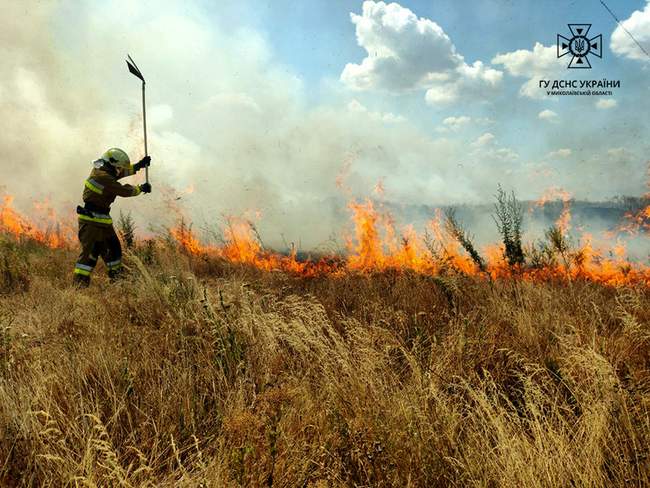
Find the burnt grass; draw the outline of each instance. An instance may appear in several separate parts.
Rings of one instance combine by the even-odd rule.
[[[642,287],[609,287],[585,281],[530,282],[511,279],[490,281],[449,271],[438,277],[400,270],[304,277],[282,272],[266,272],[212,258],[189,256],[164,243],[137,243],[125,260],[129,274],[118,283],[110,283],[99,265],[89,289],[77,290],[70,285],[75,252],[3,240],[0,249],[0,486],[551,486],[647,486],[650,482],[650,290]]]

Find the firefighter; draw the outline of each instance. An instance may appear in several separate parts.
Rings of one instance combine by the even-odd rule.
[[[90,277],[99,257],[103,259],[111,279],[115,279],[120,274],[122,267],[122,255],[121,244],[113,226],[110,214],[110,206],[117,196],[130,197],[151,192],[151,185],[147,183],[135,186],[118,183],[119,179],[129,176],[150,165],[150,157],[146,156],[139,162],[132,165],[126,152],[117,148],[111,148],[93,163],[94,167],[85,183],[83,194],[84,206],[77,206],[79,225],[78,235],[82,248],[74,269],[74,283],[85,288],[90,282]]]

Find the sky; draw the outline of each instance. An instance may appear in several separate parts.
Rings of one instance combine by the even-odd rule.
[[[153,195],[117,204],[134,213],[141,226],[166,222],[178,206],[196,222],[213,222],[227,215],[261,215],[260,226],[272,239],[299,240],[309,247],[324,241],[346,221],[340,202],[370,196],[379,181],[385,190],[381,198],[399,205],[416,206],[491,202],[498,183],[523,199],[536,199],[555,186],[580,199],[598,200],[647,193],[649,59],[597,0],[563,1],[453,0],[384,2],[339,0],[291,2],[287,0],[223,2],[193,1],[0,1],[0,148],[2,152],[0,192],[16,195],[16,203],[26,209],[34,199],[47,199],[62,208],[75,208],[91,163],[109,146],[124,147],[135,161],[143,155],[139,82],[127,72],[124,57],[130,52],[146,76]],[[557,59],[556,34],[570,37],[568,23],[591,23],[590,36],[603,35],[603,59],[590,56],[592,70],[567,70],[568,57]],[[650,5],[642,0],[607,1],[626,29],[650,52]],[[547,96],[538,80],[603,80],[621,81],[611,96]]]

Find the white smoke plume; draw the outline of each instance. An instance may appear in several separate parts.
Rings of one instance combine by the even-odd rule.
[[[224,215],[260,212],[259,229],[270,245],[292,240],[308,248],[319,245],[349,222],[343,204],[348,197],[370,195],[377,181],[383,180],[387,199],[407,206],[491,201],[498,181],[517,190],[522,198],[536,198],[548,183],[535,177],[529,163],[524,163],[516,150],[501,144],[497,135],[477,141],[477,135],[449,138],[410,122],[405,114],[396,114],[356,101],[358,95],[336,86],[316,105],[298,74],[275,60],[272,47],[262,34],[226,16],[219,23],[202,2],[108,0],[103,2],[1,2],[0,43],[3,61],[0,65],[0,152],[2,156],[0,190],[16,195],[16,205],[27,210],[32,199],[47,197],[58,207],[71,211],[80,200],[83,183],[94,159],[110,146],[124,147],[135,161],[143,155],[139,81],[127,72],[124,57],[131,53],[148,80],[147,91],[153,195],[117,201],[114,212],[131,209],[140,228],[170,224],[176,216],[168,211],[170,201],[198,224],[217,222]],[[337,176],[347,164],[346,192],[336,186]]]

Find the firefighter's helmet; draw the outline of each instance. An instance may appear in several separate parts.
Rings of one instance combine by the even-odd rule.
[[[126,152],[121,149],[117,148],[110,148],[102,155],[101,159],[108,163],[117,168],[128,168],[130,165],[130,159]]]

